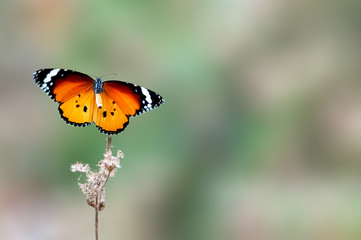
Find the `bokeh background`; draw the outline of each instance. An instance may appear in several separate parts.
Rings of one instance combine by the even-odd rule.
[[[125,155],[117,175],[109,181],[106,191],[108,204],[100,216],[100,239],[159,240],[234,240],[361,239],[361,1],[344,1],[230,0],[193,1],[189,0],[107,0],[103,1],[69,0],[58,1],[36,0],[1,0],[0,8],[0,239],[8,240],[37,239],[94,239],[94,211],[87,204],[77,185],[79,174],[69,172],[70,165],[78,161],[89,163],[93,168],[102,157],[105,147],[105,136],[94,127],[78,128],[66,125],[59,116],[57,106],[32,81],[32,71],[47,67],[69,68],[95,76],[112,73],[105,78],[132,82],[154,90],[164,97],[166,103],[158,109],[131,120],[127,130],[113,138],[113,150],[121,149]]]

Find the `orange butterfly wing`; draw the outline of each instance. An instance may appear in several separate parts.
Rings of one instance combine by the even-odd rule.
[[[103,105],[100,109],[95,103],[94,110],[93,121],[100,131],[104,133],[111,134],[115,134],[121,131],[127,126],[128,122],[128,116],[123,113],[120,108],[118,104],[114,102],[114,101],[104,90],[101,94],[102,101]]]
[[[134,84],[118,81],[106,81],[103,86],[103,92],[101,92],[101,96],[103,103],[102,108],[99,108],[95,105],[93,120],[100,131],[107,134],[116,134],[124,130],[124,128],[128,125],[129,117],[141,114],[141,113],[159,106],[164,101],[159,95],[152,91],[136,85]],[[153,100],[151,100],[153,96]]]
[[[33,76],[36,84],[54,100],[60,104],[58,109],[62,118],[69,124],[76,126],[84,126],[88,125],[92,122],[93,114],[94,97],[95,95],[93,90],[94,80],[88,76],[79,72],[63,69],[42,69],[35,72]]]
[[[94,99],[95,95],[93,89],[91,88],[81,92],[77,95],[73,96],[63,103],[60,104],[58,108],[62,118],[68,123],[77,126],[85,126],[91,124],[93,117],[93,111],[95,103]]]

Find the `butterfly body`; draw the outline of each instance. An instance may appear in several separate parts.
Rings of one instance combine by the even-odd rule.
[[[97,127],[102,133],[108,134],[117,134],[125,129],[129,121],[129,117],[138,115],[155,108],[162,104],[164,101],[160,95],[146,88],[130,83],[119,81],[108,81],[104,82],[99,78],[93,79],[85,74],[71,70],[55,68],[41,69],[33,73],[33,78],[36,84],[55,101],[59,103],[59,111],[62,118],[69,124],[76,126],[86,126],[94,122]]]

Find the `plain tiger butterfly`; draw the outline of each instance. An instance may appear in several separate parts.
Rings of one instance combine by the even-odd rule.
[[[53,68],[41,69],[33,73],[33,79],[38,86],[55,101],[59,103],[58,109],[62,118],[69,124],[76,126],[86,126],[94,122],[100,132],[110,135],[119,133],[125,129],[129,121],[129,117],[138,115],[153,109],[161,105],[164,101],[160,95],[150,90],[135,84],[119,81],[107,81],[103,82],[101,78],[92,79],[91,77],[83,73],[65,69]]]

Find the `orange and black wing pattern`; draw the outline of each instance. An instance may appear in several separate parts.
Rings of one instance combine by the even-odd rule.
[[[148,89],[134,84],[118,81],[112,81],[102,82],[100,78],[94,80],[87,75],[79,72],[63,69],[54,68],[50,69],[41,69],[33,73],[33,77],[36,84],[55,101],[59,103],[59,111],[62,118],[69,124],[76,126],[86,126],[94,122],[100,132],[107,134],[117,134],[125,129],[128,124],[130,116],[135,116],[155,108],[162,104],[164,101],[160,95]]]
[[[85,74],[65,69],[42,69],[35,72],[33,76],[35,83],[56,102],[60,103],[58,108],[61,116],[67,123],[76,126],[86,126],[92,123],[92,115],[94,92],[93,90],[94,80]]]

